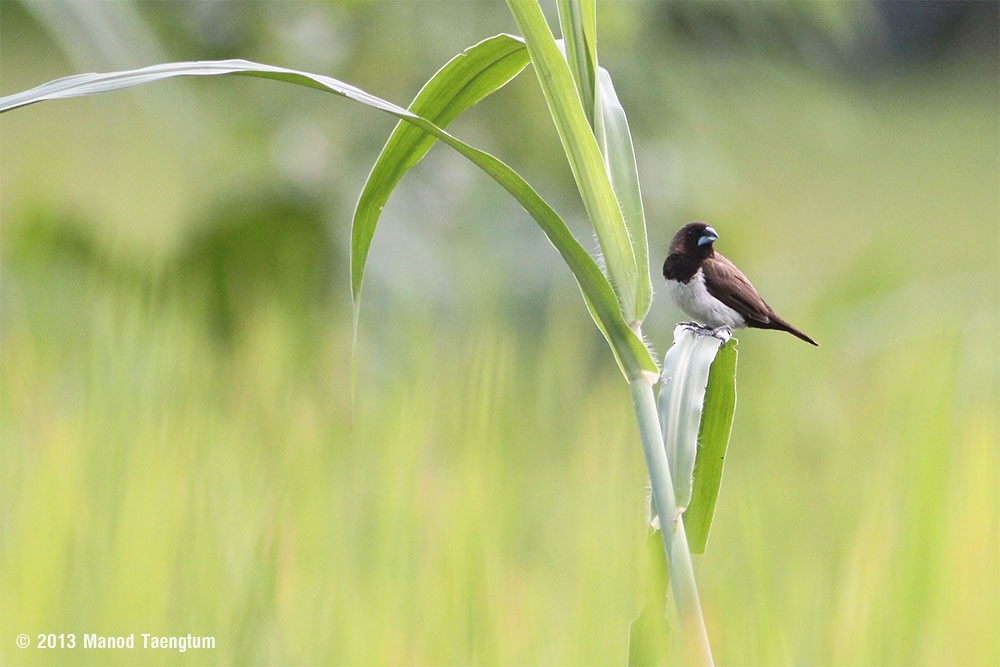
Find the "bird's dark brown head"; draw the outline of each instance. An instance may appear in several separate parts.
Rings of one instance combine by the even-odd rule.
[[[719,237],[718,233],[710,226],[703,222],[691,222],[680,229],[675,235],[669,247],[669,254],[681,254],[691,257],[706,258],[714,255],[713,244]]]

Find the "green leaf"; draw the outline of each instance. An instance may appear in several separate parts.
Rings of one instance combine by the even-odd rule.
[[[698,452],[694,470],[694,486],[691,502],[684,516],[684,523],[687,528],[691,553],[700,554],[705,551],[720,489],[724,463],[733,423],[736,400],[736,377],[737,357],[736,340],[732,339],[717,353],[710,372],[700,427]]]
[[[593,131],[587,120],[573,76],[566,61],[558,47],[536,0],[507,0],[510,10],[525,38],[534,68],[585,206],[601,246],[609,279],[617,295],[622,312],[629,323],[638,325],[641,319],[637,307],[638,281],[648,281],[649,266],[639,266],[625,222]]]
[[[602,331],[611,345],[625,376],[630,380],[644,373],[657,373],[658,369],[649,351],[641,339],[629,326],[623,317],[614,291],[595,261],[578,242],[558,215],[519,175],[493,156],[463,144],[445,134],[441,138],[478,165],[513,195],[536,221],[572,271]]]
[[[430,79],[416,96],[409,110],[444,128],[461,113],[506,84],[522,71],[529,61],[524,41],[518,37],[502,34],[487,39],[467,49],[451,60]],[[385,203],[406,171],[417,164],[437,139],[409,122],[400,121],[390,136],[372,169],[357,203],[352,226],[351,259],[352,294],[357,312],[366,262],[375,229]]]
[[[391,114],[407,118],[416,116],[398,106],[331,77],[238,59],[214,61],[190,61],[160,64],[137,69],[107,73],[91,73],[74,75],[54,80],[26,91],[0,98],[0,113],[46,100],[64,99],[114,91],[180,76],[209,76],[230,74],[257,77],[288,82],[334,93]]]
[[[595,114],[595,73],[597,66],[596,37],[596,0],[559,0],[558,5],[560,23],[565,44],[566,57],[575,81],[588,122],[593,126]]]
[[[678,507],[683,512],[689,505],[692,497],[693,479],[698,449],[699,431],[711,366],[722,343],[721,339],[684,325],[678,325],[674,331],[674,343],[665,355],[658,399],[658,410],[665,448]]]
[[[609,73],[605,68],[598,68],[595,133],[627,228],[638,267],[647,267],[649,262],[646,224],[642,202],[636,160],[630,131],[624,109],[619,101]],[[637,319],[643,320],[650,307],[652,298],[652,286],[648,270],[637,275],[637,294],[636,299]]]
[[[46,100],[62,99],[119,90],[179,76],[205,76],[229,74],[258,77],[287,82],[331,92],[400,118],[443,141],[482,169],[517,199],[539,225],[573,272],[582,291],[599,319],[602,330],[612,346],[626,377],[631,378],[656,370],[656,365],[643,342],[624,320],[612,287],[596,263],[573,236],[564,222],[538,194],[514,171],[498,159],[463,142],[428,120],[412,112],[331,77],[241,60],[167,63],[123,72],[80,74],[49,82],[27,91],[0,98],[0,113]]]

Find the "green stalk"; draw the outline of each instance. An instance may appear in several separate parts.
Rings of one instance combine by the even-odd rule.
[[[636,415],[650,479],[653,500],[658,517],[669,569],[670,580],[681,627],[680,640],[686,664],[714,665],[697,591],[692,563],[682,518],[679,512],[661,432],[652,384],[648,377],[644,375],[631,380],[630,385]]]

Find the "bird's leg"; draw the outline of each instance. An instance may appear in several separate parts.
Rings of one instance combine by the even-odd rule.
[[[721,340],[724,344],[732,338],[733,332],[730,327],[724,325],[719,327],[708,329],[708,334]]]
[[[687,328],[697,334],[711,336],[720,339],[724,343],[728,342],[733,335],[732,329],[725,325],[713,328],[696,322],[681,322],[677,325]]]

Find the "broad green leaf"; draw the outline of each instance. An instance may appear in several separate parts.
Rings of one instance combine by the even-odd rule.
[[[620,208],[593,131],[587,120],[571,71],[558,47],[536,0],[508,0],[508,6],[526,40],[531,60],[585,206],[600,243],[609,279],[618,297],[621,309],[627,321],[637,326],[640,321],[637,305],[638,279],[648,281],[648,266],[639,267]]]
[[[691,553],[697,554],[704,553],[720,489],[724,463],[733,423],[736,400],[736,374],[737,358],[736,339],[731,339],[717,354],[711,368],[700,427],[698,452],[694,472],[694,486],[691,502],[684,516],[684,522],[687,529]]]
[[[625,113],[616,93],[609,73],[603,68],[599,68],[597,82],[595,133],[624,218],[638,266],[648,267],[648,246],[645,220],[633,143]],[[648,270],[637,275],[637,316],[639,320],[644,319],[652,301],[652,285]]]
[[[416,96],[408,110],[435,123],[438,127],[445,128],[455,117],[507,83],[523,70],[529,61],[524,41],[518,37],[502,34],[487,39],[467,49],[451,60],[430,79]],[[365,266],[373,235],[384,206],[396,186],[406,171],[418,163],[435,142],[436,138],[402,119],[393,131],[373,167],[357,203],[352,227],[351,260],[352,295],[357,309],[360,299]]]
[[[722,339],[695,330],[685,325],[678,325],[674,331],[674,343],[665,355],[658,401],[658,409],[663,439],[678,507],[683,511],[690,505],[702,412],[711,366],[722,343]]]
[[[579,285],[600,321],[602,329],[612,346],[626,376],[630,378],[656,370],[656,365],[641,339],[629,327],[622,315],[614,291],[596,263],[574,237],[564,222],[538,194],[513,170],[495,157],[466,144],[428,120],[412,112],[331,77],[242,60],[225,60],[170,63],[121,72],[80,74],[48,82],[30,90],[0,98],[0,113],[46,100],[62,99],[114,91],[179,76],[206,76],[232,74],[278,80],[331,92],[400,118],[443,141],[482,169],[517,199],[539,225],[573,272]]]
[[[597,65],[596,38],[596,0],[559,0],[558,4],[560,24],[566,48],[566,57],[577,86],[587,120],[593,127],[595,115],[595,73]]]

